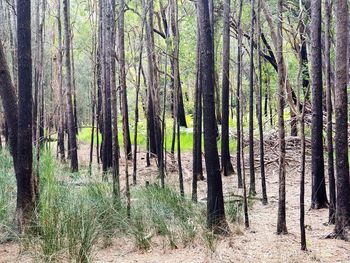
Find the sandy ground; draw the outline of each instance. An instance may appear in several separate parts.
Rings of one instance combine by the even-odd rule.
[[[332,240],[323,238],[332,231],[333,227],[326,224],[328,216],[328,210],[309,210],[310,204],[310,194],[311,188],[310,167],[307,167],[306,184],[306,212],[305,219],[308,251],[303,253],[300,249],[299,208],[299,165],[297,161],[293,161],[294,156],[298,157],[298,152],[291,149],[288,153],[289,159],[286,183],[287,195],[287,226],[289,234],[281,236],[275,235],[277,218],[278,183],[277,162],[271,162],[267,167],[267,188],[269,203],[265,207],[257,199],[249,212],[250,228],[245,230],[243,226],[231,226],[233,234],[228,237],[220,237],[216,244],[215,252],[210,251],[203,243],[196,241],[186,246],[181,245],[176,249],[171,249],[161,237],[152,238],[152,248],[145,252],[137,250],[131,240],[126,238],[116,238],[112,240],[112,244],[105,249],[98,246],[94,249],[92,262],[147,262],[151,263],[166,262],[303,262],[350,262],[350,243],[339,240]],[[10,243],[0,245],[0,262],[34,262],[26,252],[20,253],[18,244]],[[145,168],[144,154],[140,154],[139,174],[139,183],[155,180],[155,168]],[[237,188],[237,180],[235,175],[223,178],[224,195],[236,194],[241,195],[242,191]],[[183,161],[186,193],[190,195],[191,183],[191,154],[183,154]],[[80,146],[82,164],[86,163],[88,159],[87,150],[88,146]],[[204,198],[206,194],[206,182],[199,182],[199,198]],[[176,173],[166,178],[169,184],[177,185]],[[259,168],[257,168],[257,197],[261,196],[260,185]],[[167,168],[171,170],[171,165]]]

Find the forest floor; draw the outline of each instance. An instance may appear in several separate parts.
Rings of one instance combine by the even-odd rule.
[[[249,209],[250,229],[245,229],[243,224],[230,224],[232,234],[226,237],[218,237],[214,245],[214,249],[210,249],[197,239],[186,245],[179,244],[175,249],[169,247],[164,237],[156,236],[152,238],[150,250],[144,251],[138,250],[130,237],[119,237],[113,238],[108,246],[98,244],[93,250],[92,262],[220,262],[350,262],[350,243],[339,240],[325,239],[325,236],[331,233],[334,227],[327,225],[328,209],[316,210],[310,210],[310,198],[311,183],[309,161],[307,157],[307,169],[305,190],[306,210],[305,221],[308,252],[300,251],[299,204],[299,174],[300,164],[298,159],[300,156],[298,147],[288,147],[287,154],[286,200],[287,212],[287,221],[288,235],[275,235],[277,218],[278,184],[278,166],[275,147],[268,147],[266,156],[272,159],[267,160],[266,172],[268,200],[268,205],[263,205],[258,198],[261,196],[261,191],[258,162],[258,155],[256,156],[257,198]],[[35,262],[28,254],[20,253],[20,245],[15,243],[0,244],[0,262]],[[156,182],[156,167],[145,167],[145,158],[139,158],[138,183],[143,184],[147,181]],[[225,200],[229,200],[234,195],[242,195],[242,190],[237,188],[237,179],[236,174],[228,177],[223,177],[223,184]],[[186,194],[191,195],[191,153],[183,153],[183,162]],[[172,160],[169,156],[167,183],[177,188],[177,173],[171,164]],[[198,194],[200,202],[205,202],[206,194],[206,182],[202,181],[198,183]],[[80,145],[81,165],[88,161],[88,145]],[[121,185],[126,183],[122,178]],[[123,169],[123,161],[120,166]],[[123,179],[123,170],[121,175]]]

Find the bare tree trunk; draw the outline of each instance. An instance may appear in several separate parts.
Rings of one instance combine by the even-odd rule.
[[[326,193],[324,170],[323,141],[323,99],[322,64],[321,35],[321,1],[313,0],[311,3],[311,75],[312,97],[312,116],[311,139],[312,163],[312,196],[311,209],[319,209],[327,207],[328,203]]]
[[[16,95],[15,88],[12,83],[11,76],[8,65],[6,59],[3,46],[2,41],[0,41],[0,96],[2,101],[2,105],[4,110],[5,120],[5,141],[9,140],[10,152],[12,156],[15,169],[17,164],[17,149],[18,117],[18,108],[17,99]]]
[[[199,40],[200,38],[199,21],[197,21],[197,45],[196,50],[197,48],[196,57],[197,61],[196,62],[196,75],[195,98],[194,108],[193,131],[193,166],[192,189],[192,200],[197,203],[197,183],[198,179],[204,178],[203,176],[202,161],[202,81],[200,59],[200,45]]]
[[[229,61],[230,57],[230,4],[230,0],[224,0],[224,18],[223,41],[223,59],[222,82],[222,124],[221,147],[221,166],[225,177],[233,173],[234,171],[231,161],[229,146],[229,102],[230,94],[229,96],[230,84],[230,77],[229,73],[230,63]]]
[[[204,127],[204,138],[205,156],[207,172],[207,185],[208,189],[207,196],[207,223],[209,228],[216,232],[225,232],[229,229],[225,218],[225,214],[220,167],[218,152],[216,141],[216,127],[214,89],[215,89],[214,74],[213,34],[210,25],[208,2],[208,0],[198,1],[198,16],[200,28],[201,71],[202,73],[202,82],[207,84],[203,86],[203,105]]]
[[[261,0],[258,0],[258,4],[257,25],[257,54],[258,54],[259,88],[257,96],[257,102],[258,100],[257,107],[258,122],[259,130],[259,140],[260,162],[261,183],[262,187],[262,202],[263,204],[267,204],[268,200],[267,199],[266,184],[265,171],[264,148],[264,141],[263,126],[262,103],[262,88],[263,84],[262,77],[262,67],[261,56],[259,55],[261,50],[260,40],[261,36]]]
[[[249,195],[254,196],[256,195],[255,180],[255,176],[254,153],[254,98],[253,100],[254,94],[254,39],[255,17],[255,0],[251,0],[251,24],[250,47],[250,71],[249,75],[250,79],[249,94],[249,156],[250,178],[250,184]]]
[[[25,226],[30,222],[34,214],[36,199],[36,195],[34,187],[32,161],[33,163],[32,142],[32,66],[31,43],[31,1],[25,0],[17,0],[17,22],[18,26],[17,30],[18,46],[18,131],[18,136],[17,155],[18,159],[16,172],[17,184],[17,196],[16,219],[21,231],[23,231]]]
[[[324,4],[325,10],[325,56],[326,78],[325,76],[326,84],[326,90],[327,112],[327,141],[328,163],[329,192],[329,224],[335,224],[336,206],[336,191],[335,186],[334,163],[333,133],[332,116],[333,112],[332,101],[332,91],[331,68],[330,52],[331,50],[331,27],[332,9],[332,5],[333,5],[331,0],[326,0]]]
[[[336,169],[337,180],[336,185],[337,187],[336,206],[335,236],[346,240],[346,229],[350,224],[350,208],[349,204],[350,200],[349,164],[348,157],[348,105],[347,82],[348,66],[347,62],[348,52],[348,5],[347,0],[335,0],[336,33],[336,53],[335,98],[335,114],[336,120],[335,131]]]
[[[241,75],[242,69],[241,70],[242,62],[242,30],[241,26],[242,14],[243,0],[240,0],[239,2],[238,25],[237,23],[238,33],[238,40],[237,69],[237,87],[236,104],[237,110],[236,114],[237,136],[237,142],[236,157],[237,161],[236,163],[237,167],[238,187],[241,188],[243,187],[242,170],[244,167],[242,169],[242,162],[241,158],[242,154],[242,140],[241,133],[242,135],[241,129],[242,131],[241,123],[242,125],[241,116],[241,103],[242,99],[241,88],[242,82],[241,84],[242,79]]]
[[[119,6],[118,27],[118,42],[119,48],[118,46],[119,54],[119,76],[120,84],[121,102],[123,129],[124,131],[123,136],[126,137],[125,139],[127,151],[127,155],[130,160],[132,158],[129,124],[128,105],[127,96],[125,64],[125,51],[124,28],[124,16],[125,2],[124,0],[120,0]]]
[[[277,230],[277,234],[287,234],[286,217],[286,192],[285,188],[286,168],[285,157],[286,153],[285,138],[284,109],[284,105],[285,83],[286,78],[284,68],[283,45],[283,35],[282,31],[283,15],[283,0],[278,0],[278,18],[276,49],[277,54],[278,74],[278,117],[279,139],[279,192],[278,209]]]
[[[63,73],[62,70],[62,35],[61,12],[61,0],[57,0],[57,15],[56,20],[57,18],[58,38],[58,50],[57,54],[58,70],[58,95],[59,105],[58,109],[59,113],[59,117],[58,138],[58,145],[61,162],[65,160],[65,147],[64,124],[64,99],[63,101],[64,96],[62,78]]]
[[[71,168],[72,172],[78,172],[78,165],[77,144],[76,135],[74,121],[73,104],[72,97],[72,85],[71,68],[71,64],[70,60],[71,58],[70,51],[71,53],[70,46],[70,12],[69,7],[70,5],[69,0],[63,0],[64,12],[63,10],[64,16],[64,23],[65,45],[65,52],[66,82],[66,91],[67,113],[68,130],[69,140],[69,149],[71,161]]]

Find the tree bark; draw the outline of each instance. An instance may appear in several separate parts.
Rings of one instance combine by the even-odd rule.
[[[237,167],[238,187],[241,188],[243,187],[242,171],[241,158],[242,147],[240,146],[242,145],[241,140],[242,140],[241,135],[241,129],[242,131],[241,122],[241,91],[240,93],[242,82],[241,84],[242,78],[241,74],[242,72],[242,35],[241,22],[242,16],[243,0],[240,0],[239,3],[238,26],[237,24],[238,32],[238,44],[237,65],[237,86],[236,105],[237,109],[236,113],[237,137],[237,144],[236,155],[237,161],[236,163]]]
[[[279,192],[278,209],[277,230],[277,234],[287,234],[286,217],[286,192],[285,188],[286,184],[285,181],[286,173],[285,154],[286,156],[285,135],[284,112],[284,105],[285,83],[286,78],[284,68],[283,45],[282,20],[283,22],[283,0],[278,0],[278,18],[276,40],[277,63],[278,67],[278,117],[279,139]]]
[[[233,167],[231,162],[229,146],[229,102],[230,94],[229,96],[230,84],[230,74],[229,70],[230,64],[230,27],[229,23],[230,19],[230,0],[224,0],[224,18],[223,41],[223,49],[222,84],[222,124],[221,147],[221,165],[224,176],[229,176],[234,172]]]
[[[335,101],[335,115],[336,119],[335,132],[336,171],[337,179],[336,185],[337,187],[336,217],[335,228],[335,235],[340,238],[345,239],[346,237],[346,227],[348,227],[350,223],[350,191],[349,172],[348,149],[348,107],[347,80],[348,66],[347,62],[348,52],[348,7],[347,0],[335,0],[336,33],[336,54],[335,97],[337,98]]]
[[[328,163],[329,192],[329,224],[335,224],[336,206],[336,191],[335,186],[334,163],[334,156],[333,137],[333,133],[332,116],[333,112],[332,101],[332,92],[331,67],[331,61],[330,57],[331,45],[331,35],[332,1],[330,0],[326,0],[324,4],[325,10],[325,68],[326,94],[327,116],[327,141]]]
[[[118,47],[119,53],[119,78],[120,82],[121,102],[123,128],[124,133],[122,134],[125,138],[128,160],[132,158],[131,151],[131,143],[130,139],[129,120],[128,108],[127,91],[126,83],[125,60],[125,51],[124,28],[124,16],[125,2],[124,0],[120,0],[119,6],[118,27],[118,41],[119,49]]]
[[[67,114],[68,130],[69,144],[69,148],[71,163],[71,172],[78,172],[78,163],[77,144],[75,127],[74,122],[73,104],[72,97],[72,84],[71,67],[71,63],[70,34],[70,0],[63,0],[64,13],[64,17],[65,53],[65,61],[66,73],[65,77],[66,81],[66,96]]]
[[[226,222],[221,178],[218,151],[216,141],[216,128],[214,88],[214,65],[213,42],[213,37],[210,22],[209,15],[208,0],[198,1],[198,16],[200,27],[201,73],[202,71],[202,82],[207,84],[203,88],[203,105],[204,127],[204,140],[205,156],[207,172],[207,184],[208,188],[207,195],[207,224],[209,228],[214,230],[214,232],[221,232],[229,229]]]
[[[323,129],[323,99],[322,64],[321,35],[321,1],[317,0],[312,0],[311,3],[311,70],[312,104],[312,116],[311,139],[312,163],[312,198],[311,209],[317,209],[324,208],[328,206],[325,183],[324,168],[323,143],[323,135],[322,137]]]
[[[249,162],[250,180],[250,184],[249,195],[253,196],[256,195],[255,180],[255,176],[254,153],[254,98],[253,100],[254,94],[254,39],[255,17],[255,0],[251,0],[251,25],[250,48],[250,71],[249,76],[250,80],[249,89]]]
[[[17,0],[17,22],[18,26],[17,30],[18,46],[18,123],[17,166],[16,172],[17,182],[17,197],[16,218],[21,231],[23,231],[25,226],[30,222],[34,214],[36,199],[35,201],[36,195],[34,187],[34,182],[32,162],[33,162],[32,141],[32,65],[31,42],[31,1],[25,0]]]

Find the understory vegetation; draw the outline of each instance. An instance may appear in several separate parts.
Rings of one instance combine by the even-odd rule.
[[[111,245],[114,238],[126,237],[133,241],[135,248],[142,250],[148,250],[152,245],[152,239],[159,237],[163,238],[165,245],[171,248],[176,248],[180,245],[185,246],[196,240],[202,243],[210,250],[215,250],[217,236],[206,228],[206,210],[205,203],[194,203],[187,197],[183,198],[170,187],[162,188],[156,184],[151,184],[147,186],[134,186],[131,190],[132,201],[131,216],[127,215],[126,203],[115,201],[112,195],[112,184],[108,182],[102,182],[96,178],[92,178],[84,169],[75,174],[67,173],[56,160],[50,150],[43,151],[40,160],[40,181],[41,193],[35,223],[30,224],[30,229],[22,237],[14,228],[14,222],[16,195],[16,184],[10,154],[4,149],[0,154],[0,227],[0,243],[13,240],[19,242],[22,253],[28,253],[35,258],[46,262],[68,260],[79,262],[89,262],[95,246],[105,247]],[[228,219],[234,223],[239,223],[241,219],[241,203],[235,201],[229,202],[226,208]]]

